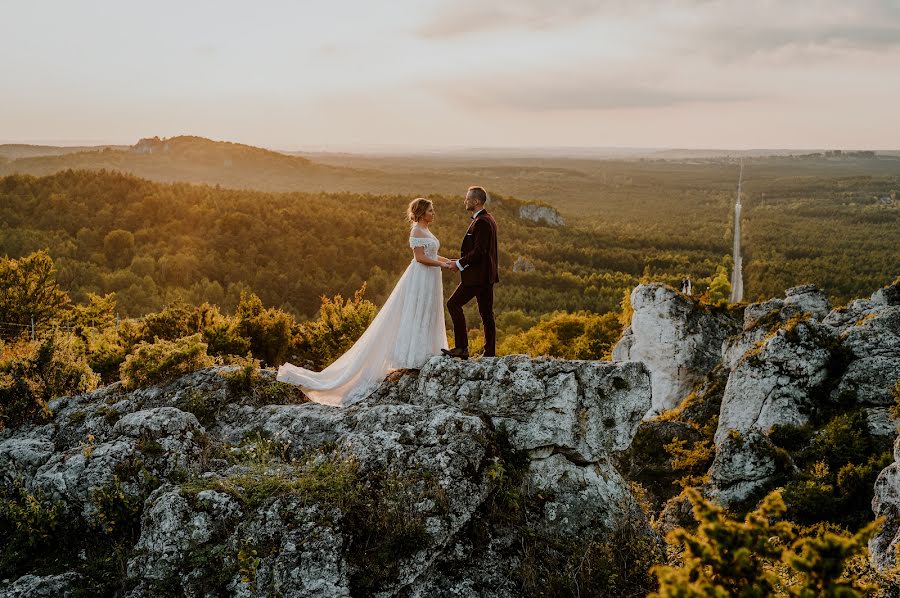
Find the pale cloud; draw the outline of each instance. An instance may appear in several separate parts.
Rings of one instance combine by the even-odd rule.
[[[534,72],[516,74],[502,73],[436,84],[431,87],[436,94],[474,109],[506,109],[530,112],[611,110],[626,108],[656,108],[677,106],[686,104],[743,102],[759,95],[716,90],[690,89],[684,90],[639,82],[659,80],[660,76],[648,73],[643,76],[636,74],[630,76],[605,74],[597,66],[583,65],[578,70]]]
[[[710,57],[731,60],[745,57],[792,54],[801,59],[828,51],[881,51],[900,47],[900,3],[895,0],[860,0],[849,3],[842,0],[819,0],[815,2],[781,2],[765,0],[750,3],[731,0],[633,0],[629,2],[618,0],[522,0],[505,3],[492,3],[481,0],[448,0],[438,5],[437,9],[416,32],[422,37],[430,39],[449,39],[472,34],[490,35],[516,31],[551,32],[612,19],[637,26],[657,18],[661,21],[658,28],[647,28],[655,44],[702,53]]]
[[[516,2],[492,3],[475,0],[461,0],[446,2],[417,32],[424,38],[446,38],[501,29],[552,30],[597,15],[607,8],[607,3],[588,0],[574,0],[559,2],[552,0],[521,0]]]

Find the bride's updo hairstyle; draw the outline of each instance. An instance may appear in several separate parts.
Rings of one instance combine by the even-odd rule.
[[[411,224],[416,224],[425,214],[432,205],[432,201],[424,198],[415,198],[409,205],[407,212],[407,216]]]

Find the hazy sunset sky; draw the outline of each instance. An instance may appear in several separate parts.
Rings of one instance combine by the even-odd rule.
[[[0,0],[0,142],[65,143],[135,143],[139,137],[192,134],[282,149],[379,144],[425,146],[600,146],[708,148],[801,148],[900,149],[900,0],[741,1],[557,0],[395,0],[391,2],[157,1],[149,2]]]

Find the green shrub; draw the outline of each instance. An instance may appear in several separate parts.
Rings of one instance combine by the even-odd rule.
[[[0,491],[0,535],[4,540],[0,545],[0,577],[10,576],[21,565],[38,555],[55,541],[55,536],[61,525],[60,515],[61,503],[49,503],[40,492],[32,496],[20,482],[3,487]]]
[[[87,357],[92,370],[101,375],[103,381],[109,383],[118,379],[119,370],[127,355],[127,350],[115,328],[109,327],[104,329],[88,329],[84,333]]]
[[[157,339],[154,343],[140,342],[120,367],[120,374],[123,386],[127,389],[169,381],[187,373],[213,365],[214,360],[206,354],[207,345],[202,342],[199,334],[170,341]]]
[[[64,315],[61,323],[77,334],[84,336],[85,332],[94,329],[102,329],[114,325],[116,318],[116,293],[111,293],[101,296],[94,293],[87,293],[88,302],[84,304],[73,304]]]
[[[292,340],[293,316],[275,308],[265,309],[259,297],[252,293],[242,293],[235,315],[236,324],[235,329],[240,336],[249,340],[251,350],[254,356],[270,366],[283,364],[289,352]]]
[[[70,301],[68,294],[61,290],[56,280],[56,269],[52,259],[47,251],[41,250],[16,260],[5,256],[0,257],[0,321],[25,326],[30,326],[33,320],[38,326],[58,319]],[[13,338],[15,333],[9,332],[17,327],[0,328],[0,334],[6,338]]]
[[[683,488],[690,486],[698,486],[706,481],[706,473],[713,461],[715,449],[711,439],[704,438],[693,443],[690,447],[686,446],[687,442],[680,438],[674,438],[671,443],[664,445],[664,449],[671,457],[671,464],[673,471],[684,474],[676,483]]]
[[[376,306],[363,298],[366,286],[364,284],[354,295],[352,299],[344,300],[340,294],[330,299],[323,296],[318,319],[303,323],[296,326],[289,350],[290,362],[315,370],[321,370],[349,349],[368,327],[377,312]]]
[[[786,595],[807,598],[823,596],[861,598],[868,589],[864,583],[848,575],[855,558],[865,553],[867,541],[881,521],[869,524],[853,535],[823,527],[800,529],[781,519],[787,509],[778,491],[772,492],[762,500],[758,507],[741,521],[732,518],[717,505],[705,499],[695,489],[686,489],[699,527],[693,532],[679,528],[669,533],[667,540],[677,549],[683,551],[677,564],[656,566],[652,569],[659,581],[659,589],[651,598],[762,597],[776,595]]]
[[[45,420],[52,415],[47,405],[50,400],[57,397],[82,393],[95,389],[101,378],[91,370],[80,342],[71,334],[53,331],[36,342],[22,341],[5,344],[0,352],[0,430],[9,425],[14,425],[33,420]]]
[[[208,351],[210,355],[221,356],[235,355],[240,356],[247,355],[251,350],[251,344],[250,339],[243,337],[237,329],[237,320],[220,313],[218,307],[205,302],[194,310],[204,340],[208,345]]]
[[[550,315],[528,330],[503,339],[499,348],[499,354],[526,354],[534,356],[546,355],[568,359],[595,359],[608,358],[612,347],[620,336],[622,330],[617,313],[607,313],[602,315],[582,313],[559,313]]]
[[[93,518],[90,522],[91,526],[109,536],[120,537],[136,537],[140,528],[140,516],[143,506],[143,499],[138,496],[134,496],[127,493],[119,477],[115,475],[110,483],[102,487],[92,488],[91,493],[91,500],[94,506]]]
[[[199,333],[198,323],[193,309],[181,300],[177,300],[170,303],[161,311],[145,315],[142,320],[143,328],[142,340],[149,342],[154,339],[159,339],[172,341]]]
[[[833,522],[857,528],[870,519],[874,482],[881,470],[893,460],[889,439],[873,436],[869,430],[866,412],[858,408],[834,416],[815,434],[809,426],[776,428],[770,438],[790,451],[794,461],[801,470],[801,477],[785,485],[783,497],[788,507],[788,517],[800,523],[811,524],[821,521]]]
[[[264,378],[261,374],[259,361],[252,358],[231,358],[229,363],[239,366],[237,370],[220,373],[227,381],[231,394],[237,396],[243,401],[258,406],[273,404],[297,404],[309,401],[296,385],[288,384]]]

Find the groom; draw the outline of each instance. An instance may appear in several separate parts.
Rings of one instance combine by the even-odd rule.
[[[460,251],[461,257],[455,262],[462,280],[446,304],[453,322],[456,348],[449,350],[442,349],[443,353],[449,356],[465,359],[469,357],[467,329],[463,308],[472,298],[476,299],[484,330],[485,341],[483,357],[495,357],[496,329],[493,312],[493,285],[499,281],[498,271],[497,226],[493,217],[483,208],[488,198],[486,190],[479,186],[469,187],[465,200],[465,209],[473,213],[472,220],[464,237]]]

